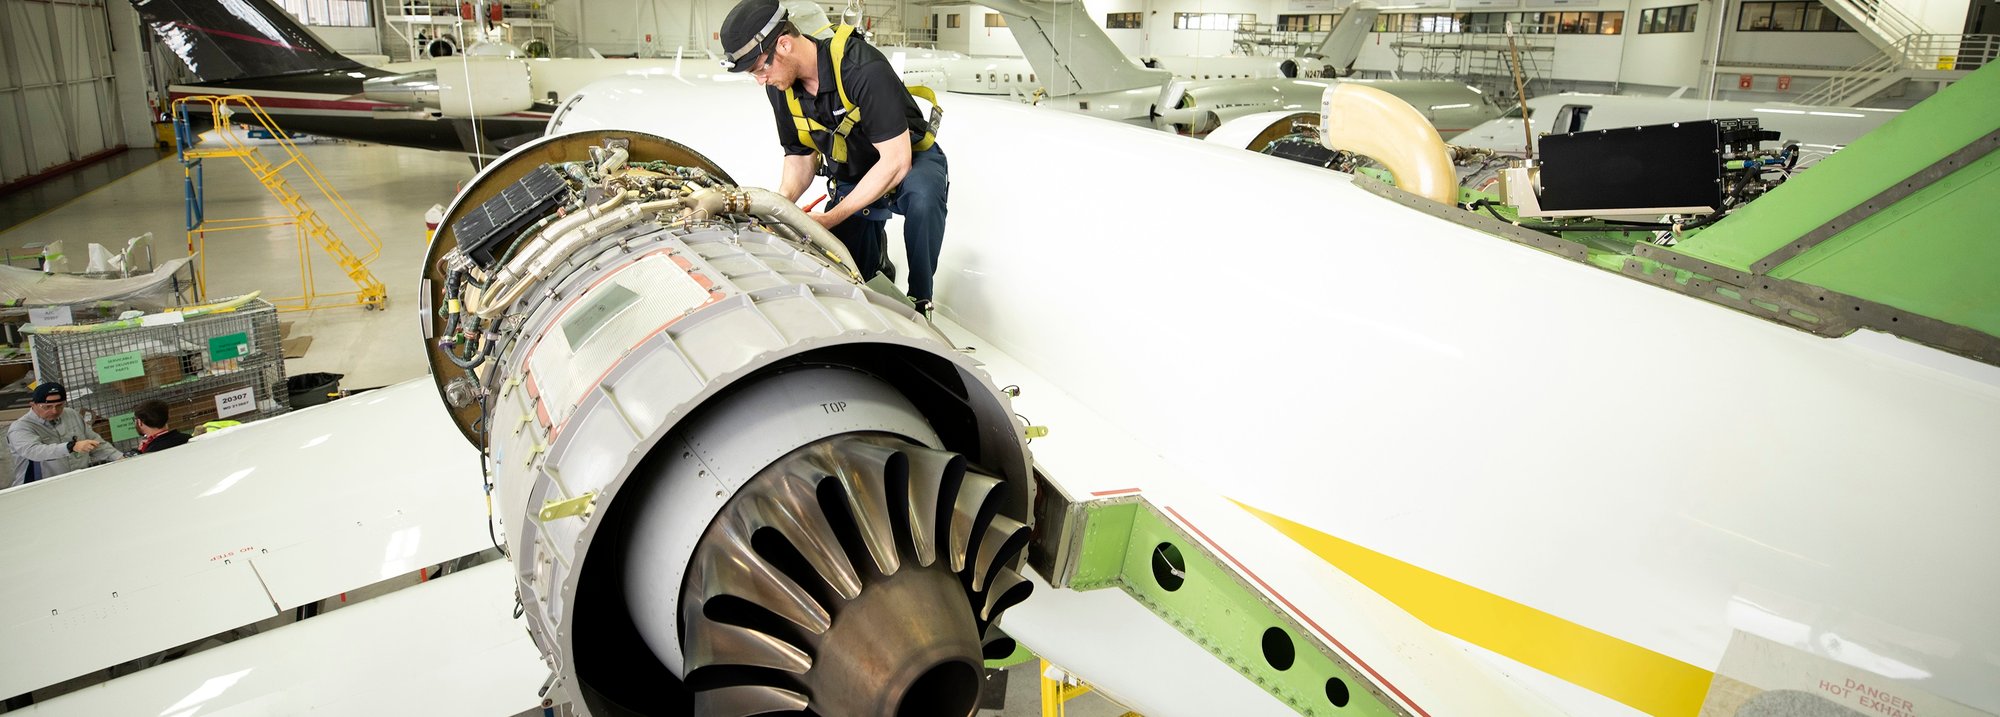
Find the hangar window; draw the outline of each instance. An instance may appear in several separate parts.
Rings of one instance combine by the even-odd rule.
[[[1105,27],[1109,29],[1137,29],[1142,27],[1142,13],[1138,12],[1107,13]]]
[[[1277,30],[1284,32],[1327,32],[1332,30],[1338,14],[1282,14],[1278,16]]]
[[[951,29],[961,28],[962,16],[957,13],[946,15],[946,28]]]
[[[1738,31],[1855,32],[1853,28],[1817,1],[1791,2],[1744,2],[1740,8]]]
[[[306,26],[354,27],[370,27],[374,26],[372,9],[368,0],[280,0],[281,6]]]
[[[990,28],[1003,28],[1007,26],[1004,16],[998,13],[985,13],[985,27]]]
[[[1642,9],[1638,27],[1638,34],[1649,34],[1695,32],[1698,7],[1696,4],[1670,7]]]
[[[1499,33],[1507,31],[1509,24],[1520,34],[1611,35],[1622,34],[1624,13],[1619,11],[1607,12],[1583,12],[1448,13],[1402,13],[1378,15],[1373,31],[1386,33]]]
[[[1236,31],[1239,26],[1252,25],[1256,23],[1256,15],[1247,13],[1174,13],[1174,29],[1201,30]]]

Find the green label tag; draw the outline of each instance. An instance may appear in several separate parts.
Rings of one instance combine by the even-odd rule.
[[[210,361],[219,362],[238,358],[248,353],[248,341],[246,333],[234,333],[226,335],[212,337],[208,340]]]
[[[142,352],[137,350],[101,357],[94,360],[98,383],[109,383],[143,376],[145,372]]]
[[[109,417],[111,439],[114,443],[140,437],[136,425],[134,413],[126,413]]]

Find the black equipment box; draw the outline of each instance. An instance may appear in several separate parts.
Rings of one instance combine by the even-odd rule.
[[[1617,210],[1652,208],[1694,208],[1711,212],[1720,209],[1723,201],[1722,154],[1724,147],[1760,137],[1755,118],[1697,121],[1548,135],[1541,138],[1540,205],[1544,210],[1565,211]]]
[[[568,187],[566,181],[548,165],[544,164],[533,170],[495,196],[473,209],[453,224],[453,232],[460,250],[482,267],[490,268],[495,262],[494,251],[504,240],[513,239],[532,222],[543,216],[560,202]]]

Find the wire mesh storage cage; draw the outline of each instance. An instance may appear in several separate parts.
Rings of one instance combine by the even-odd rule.
[[[60,382],[67,391],[68,406],[82,412],[96,431],[122,450],[132,450],[139,442],[132,412],[145,401],[160,400],[168,406],[168,427],[193,432],[206,422],[224,419],[244,422],[289,411],[278,315],[275,306],[254,298],[233,311],[219,311],[189,318],[174,312],[150,315],[126,328],[103,324],[29,337],[37,380]]]

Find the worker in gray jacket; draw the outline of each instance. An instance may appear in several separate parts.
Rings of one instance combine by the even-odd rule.
[[[29,414],[11,424],[7,430],[8,443],[14,464],[14,475],[10,487],[58,475],[120,458],[120,453],[91,429],[78,412],[67,408],[64,388],[56,382],[43,382],[32,391]]]

